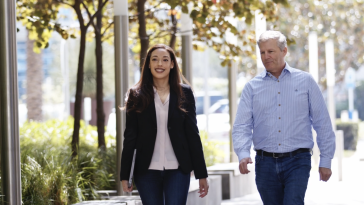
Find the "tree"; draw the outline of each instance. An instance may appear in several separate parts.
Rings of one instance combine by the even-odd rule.
[[[180,11],[188,13],[188,4],[192,4],[191,17],[194,23],[193,33],[196,37],[195,42],[204,42],[209,46],[220,52],[224,59],[223,64],[229,63],[234,56],[247,55],[252,56],[254,51],[255,35],[253,30],[247,29],[240,31],[227,20],[231,17],[241,18],[249,25],[252,20],[254,11],[259,9],[269,20],[273,20],[277,18],[275,14],[275,7],[278,3],[286,5],[287,0],[269,0],[263,3],[258,0],[252,0],[228,2],[223,0],[217,3],[216,1],[197,1],[187,0],[181,1],[171,0],[163,1],[141,0],[130,0],[129,5],[131,30],[138,28],[138,34],[139,38],[134,43],[134,50],[140,50],[140,63],[142,64],[146,54],[150,42],[155,43],[169,41],[169,45],[176,47],[176,35],[178,31],[177,24]],[[64,0],[18,0],[20,11],[20,17],[27,26],[27,28],[38,35],[37,42],[37,46],[41,48],[48,46],[48,41],[51,31],[58,31],[66,40],[70,34],[58,24],[54,23],[57,19],[57,15],[60,5],[66,5],[72,8],[75,12],[80,25],[79,29],[80,33],[80,48],[76,89],[75,116],[74,130],[72,138],[72,148],[73,156],[77,156],[78,139],[79,133],[83,83],[83,67],[85,52],[85,45],[87,30],[91,24],[94,28],[96,43],[97,78],[98,118],[98,122],[100,142],[99,147],[103,146],[103,113],[100,108],[102,100],[102,60],[102,41],[109,38],[112,34],[110,31],[105,37],[106,30],[112,27],[112,23],[107,24],[103,23],[105,19],[108,20],[108,16],[103,17],[108,0],[94,2],[90,0],[83,1],[79,0],[70,1]],[[229,44],[224,38],[226,31],[229,31],[237,36],[241,41],[243,46]],[[156,14],[161,11],[170,12],[171,21],[167,18],[162,18]],[[195,43],[194,48],[201,49],[201,46]],[[84,10],[88,13],[88,18],[83,16]],[[70,37],[75,37],[74,32]],[[42,36],[47,33],[46,37]]]
[[[72,144],[72,155],[73,157],[77,156],[79,141],[79,134],[81,113],[83,82],[84,63],[85,55],[87,30],[96,16],[97,12],[88,19],[83,16],[83,10],[85,7],[85,2],[89,4],[93,3],[91,0],[87,1],[78,0],[72,1],[54,0],[17,0],[18,20],[21,20],[29,31],[34,33],[38,37],[36,41],[37,48],[44,48],[49,46],[48,42],[52,31],[57,31],[63,38],[67,39],[69,35],[66,30],[62,28],[60,24],[55,23],[58,17],[58,12],[61,5],[65,5],[71,7],[75,12],[79,22],[80,42],[80,48],[78,60],[77,79],[75,99],[75,112],[74,114],[75,118],[71,146]],[[71,37],[75,37],[75,35],[71,33]],[[105,5],[104,3],[101,7],[102,9]]]
[[[112,23],[108,23],[108,20],[111,19],[111,15],[105,15],[105,6],[108,2],[108,0],[102,1],[104,0],[99,0],[95,3],[97,3],[97,10],[92,13],[96,16],[96,23],[91,20],[92,27],[93,25],[94,30],[96,45],[95,54],[96,58],[96,89],[97,111],[97,124],[99,148],[105,151],[106,147],[104,134],[105,132],[105,116],[103,106],[103,61],[102,63],[103,55],[103,47],[102,45],[103,41],[108,39],[108,37],[104,38],[107,33],[108,29],[114,24]],[[86,11],[90,19],[92,16],[91,11],[94,7],[94,11],[96,7],[93,3],[92,7],[90,6],[84,5]]]
[[[36,53],[33,48],[34,46],[34,41],[28,31],[28,36],[26,44],[27,66],[26,85],[27,99],[26,97],[27,113],[27,120],[42,121],[43,118],[42,113],[42,84],[43,78],[42,61],[42,57],[41,53]]]
[[[310,31],[316,31],[318,35],[319,47],[319,64],[320,82],[324,88],[326,87],[325,46],[325,40],[330,38],[334,40],[335,49],[336,81],[342,81],[345,75],[345,71],[350,67],[357,69],[363,64],[364,58],[364,51],[363,42],[364,30],[362,29],[364,25],[364,16],[360,14],[364,13],[364,2],[353,0],[338,0],[334,1],[326,0],[315,1],[315,0],[299,0],[295,1],[290,1],[290,7],[286,8],[278,6],[278,11],[280,16],[278,21],[268,23],[267,26],[271,29],[278,29],[291,38],[295,40],[295,44],[289,47],[289,55],[286,60],[293,66],[308,71],[309,58],[308,57],[308,35]]]
[[[181,1],[171,0],[162,1],[142,0],[133,0],[129,2],[130,24],[132,32],[138,29],[137,33],[139,39],[133,42],[134,46],[133,51],[140,53],[140,67],[142,67],[143,60],[145,57],[150,43],[163,43],[169,40],[169,46],[176,47],[176,35],[179,31],[176,25],[178,24],[178,17],[181,12],[189,13],[193,21],[194,49],[199,50],[203,49],[201,42],[217,51],[223,59],[222,64],[225,65],[230,63],[231,59],[244,55],[250,56],[254,56],[255,45],[255,34],[254,29],[247,27],[238,32],[237,26],[230,23],[228,18],[239,18],[250,26],[254,17],[254,11],[259,10],[266,16],[267,20],[272,21],[278,19],[276,12],[276,5],[281,3],[284,7],[288,5],[287,0],[269,0],[264,3],[258,0],[232,1],[222,0],[219,2],[213,0],[205,1],[200,1],[185,0]],[[234,45],[228,42],[225,38],[225,33],[228,31],[232,33],[240,40],[241,45]],[[169,14],[171,19],[165,17]],[[137,35],[131,34],[135,37]]]

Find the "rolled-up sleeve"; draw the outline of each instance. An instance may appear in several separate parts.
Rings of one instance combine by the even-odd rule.
[[[252,95],[252,88],[250,84],[251,83],[247,83],[244,88],[241,95],[240,99],[240,103],[239,103],[235,121],[233,127],[232,134],[233,144],[234,150],[238,157],[240,162],[244,158],[250,157],[250,152],[252,141],[253,118]]]

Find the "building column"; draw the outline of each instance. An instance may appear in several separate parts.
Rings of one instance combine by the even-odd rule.
[[[328,109],[332,124],[334,130],[336,130],[336,125],[335,121],[336,119],[335,98],[334,94],[335,80],[335,74],[336,70],[335,70],[334,49],[334,45],[333,40],[329,39],[325,42],[326,63],[326,68],[327,88],[327,99]]]
[[[256,10],[255,13],[255,26],[256,40],[258,41],[261,34],[266,31],[266,19],[264,15],[262,14],[260,10]],[[256,75],[257,75],[264,71],[265,68],[262,62],[260,54],[260,50],[258,45],[256,45],[257,71]]]

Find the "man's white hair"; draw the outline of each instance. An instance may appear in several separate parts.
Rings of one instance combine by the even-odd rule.
[[[267,31],[266,31],[261,34],[257,43],[258,45],[259,46],[261,42],[265,42],[272,39],[277,40],[277,44],[281,51],[283,51],[286,46],[287,48],[287,43],[286,38],[282,33],[278,31],[269,30]]]

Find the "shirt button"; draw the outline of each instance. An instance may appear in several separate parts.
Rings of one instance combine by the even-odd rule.
[[[278,105],[281,106],[281,104]]]
[[[281,132],[280,129],[279,132]]]
[[[278,81],[279,83],[279,80]]]
[[[280,94],[280,92],[277,93]]]
[[[280,143],[279,146],[281,145]]]
[[[281,117],[278,118],[281,119]]]

